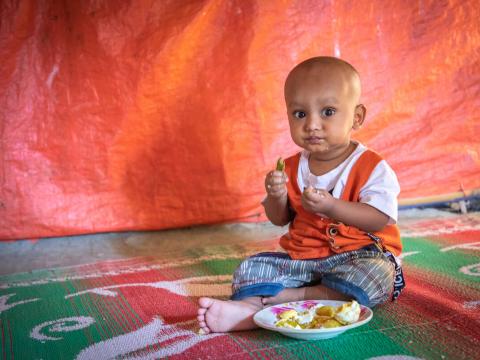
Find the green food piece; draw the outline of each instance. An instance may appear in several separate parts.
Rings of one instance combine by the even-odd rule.
[[[276,169],[278,171],[284,171],[285,167],[285,162],[281,157],[277,160]]]

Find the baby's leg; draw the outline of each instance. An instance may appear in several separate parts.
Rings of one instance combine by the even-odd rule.
[[[253,329],[257,327],[253,320],[253,315],[263,308],[262,302],[260,297],[252,297],[234,301],[230,300],[221,300],[205,297],[201,297],[199,301],[198,319],[200,328],[204,333],[217,332],[226,332]]]
[[[351,298],[341,293],[322,285],[315,285],[315,286],[295,288],[288,288],[283,290],[275,296],[262,298],[263,305],[273,305],[291,301],[314,300],[351,300]]]
[[[289,288],[285,289],[275,296],[263,299],[263,305],[271,305],[290,301],[309,300],[342,300],[347,301],[354,298],[361,304],[372,307],[388,300],[393,289],[394,264],[391,261],[375,252],[373,257],[367,251],[363,252],[364,257],[349,259],[341,264],[336,266],[332,272],[325,274],[322,280],[322,285],[298,288]],[[348,296],[334,289],[340,287],[348,291],[352,295]],[[362,256],[362,251],[357,252]],[[371,256],[366,258],[365,254]]]

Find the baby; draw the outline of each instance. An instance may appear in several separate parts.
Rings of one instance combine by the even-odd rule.
[[[254,329],[253,315],[265,306],[291,301],[317,299],[354,300],[371,307],[386,302],[391,295],[394,300],[405,285],[401,268],[395,256],[400,255],[402,248],[397,222],[397,197],[400,190],[395,174],[389,165],[379,155],[358,142],[351,140],[351,133],[364,125],[366,107],[360,103],[361,87],[359,75],[353,66],[341,59],[330,57],[315,57],[302,62],[291,71],[286,79],[284,92],[292,141],[304,150],[285,160],[285,171],[272,170],[265,177],[266,198],[262,201],[267,216],[273,224],[281,226],[289,224],[289,232],[281,237],[280,244],[285,252],[260,253],[243,261],[234,273],[231,300],[226,301],[205,297],[199,298],[198,322],[203,333]]]

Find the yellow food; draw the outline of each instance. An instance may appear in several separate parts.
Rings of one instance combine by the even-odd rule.
[[[345,325],[358,321],[360,314],[361,309],[359,304],[355,301],[351,301],[353,302],[343,304],[343,305],[338,308],[336,313],[334,317],[337,320],[341,323]]]
[[[316,308],[316,314],[320,316],[334,317],[335,313],[336,315],[336,311],[335,307],[331,306],[323,306]]]
[[[279,327],[290,328],[301,328],[301,325],[293,319],[281,319],[275,323],[275,326]]]
[[[292,309],[281,312],[277,315],[278,321],[274,324],[278,327],[293,328],[300,328],[300,325],[299,325],[297,320],[299,315],[296,310]]]
[[[278,314],[275,324],[276,327],[299,329],[310,329],[333,328],[344,326],[359,321],[361,307],[354,299],[350,302],[337,307],[333,306],[325,306],[321,305],[312,308],[305,311],[299,312],[293,309],[286,310]]]
[[[280,157],[277,161],[276,168],[277,171],[284,171],[285,167],[285,161],[281,158]]]
[[[325,328],[333,328],[342,326],[342,324],[336,320],[334,319],[330,319],[326,321],[321,325]]]
[[[281,319],[287,319],[296,317],[298,313],[295,310],[291,309],[292,310],[287,310],[279,314],[278,317]]]

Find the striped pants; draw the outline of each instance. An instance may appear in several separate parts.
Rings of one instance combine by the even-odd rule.
[[[232,300],[240,300],[247,297],[258,296],[274,296],[286,288],[296,288],[321,284],[356,300],[363,305],[371,307],[386,302],[391,295],[393,290],[395,271],[394,263],[374,246],[369,246],[362,249],[333,255],[325,258],[302,260],[292,260],[288,254],[277,252],[260,253],[244,260],[235,271],[232,286]]]

